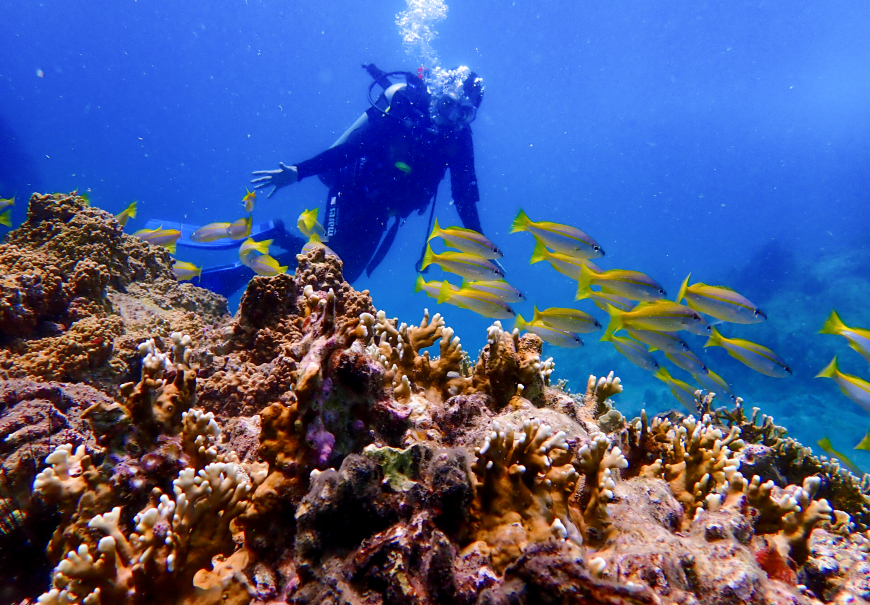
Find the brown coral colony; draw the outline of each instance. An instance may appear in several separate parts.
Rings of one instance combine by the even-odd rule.
[[[550,385],[553,361],[541,359],[542,341],[492,324],[482,352],[470,357],[441,315],[424,312],[420,325],[407,325],[374,308],[368,291],[357,292],[341,278],[342,261],[321,247],[299,257],[296,274],[252,278],[234,318],[221,297],[174,280],[166,251],[124,234],[113,217],[72,195],[32,196],[28,220],[0,246],[0,451],[3,455],[0,572],[4,602],[75,603],[409,603],[853,603],[870,601],[870,486],[830,461],[817,459],[756,410],[748,419],[739,400],[734,408],[716,408],[712,394],[697,393],[698,413],[626,420],[613,405],[623,386],[617,376],[589,377],[583,396]]]

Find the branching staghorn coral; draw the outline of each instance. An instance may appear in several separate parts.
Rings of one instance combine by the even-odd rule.
[[[584,403],[585,407],[590,408],[595,418],[600,417],[614,408],[606,402],[610,397],[623,391],[623,387],[621,383],[621,379],[615,376],[613,370],[605,377],[597,378],[591,374],[588,379],[586,391],[584,397]]]
[[[715,492],[722,492],[726,489],[730,473],[738,471],[739,461],[732,455],[745,445],[739,438],[740,431],[735,426],[727,436],[713,425],[709,415],[705,415],[699,422],[692,415],[684,419],[680,425],[673,425],[668,422],[660,422],[653,426],[652,430],[667,437],[667,444],[662,454],[661,460],[641,470],[641,475],[654,476],[661,470],[665,479],[669,483],[676,498],[683,504],[686,514],[691,518],[699,507],[703,506],[708,495]]]
[[[619,447],[614,447],[604,433],[595,433],[590,436],[590,441],[577,451],[578,465],[585,475],[584,489],[579,496],[579,502],[582,513],[583,527],[587,540],[594,542],[600,542],[606,539],[611,530],[611,522],[607,507],[607,503],[613,500],[613,490],[615,486],[614,473],[629,466]]]
[[[819,495],[827,499],[833,507],[848,513],[857,530],[865,532],[870,525],[870,475],[856,476],[838,463],[823,456],[815,456],[810,448],[803,446],[786,435],[787,431],[784,427],[776,425],[772,417],[761,413],[758,407],[754,407],[749,418],[745,415],[741,398],[737,398],[735,406],[730,409],[724,407],[714,408],[714,394],[703,395],[699,393],[696,397],[701,410],[708,410],[715,423],[730,428],[737,427],[740,432],[740,439],[749,444],[759,444],[769,447],[785,482],[801,483],[806,476],[815,475],[823,478]]]
[[[136,515],[133,520],[135,531],[126,534],[121,519],[122,508],[116,507],[109,512],[94,516],[87,526],[104,534],[94,549],[86,543],[68,552],[52,573],[52,588],[39,598],[39,603],[55,605],[77,603],[104,605],[147,602],[155,598],[174,603],[192,602],[197,595],[193,577],[201,570],[209,571],[214,555],[231,553],[234,548],[230,526],[233,520],[244,511],[251,486],[248,476],[237,464],[216,462],[197,472],[190,468],[183,469],[173,484],[174,499],[157,491],[153,496],[156,502]],[[222,595],[218,594],[210,602],[220,603]],[[229,590],[244,590],[243,585]]]
[[[787,555],[799,565],[805,563],[809,554],[809,540],[813,529],[822,523],[830,521],[834,518],[834,512],[842,520],[840,511],[834,511],[825,499],[813,500],[821,483],[820,477],[806,477],[802,486],[788,485],[778,499],[773,497],[774,485],[772,481],[761,483],[759,476],[754,476],[746,488],[747,502],[760,513],[755,521],[755,531],[760,534],[775,533],[774,541],[781,555]]]
[[[470,391],[484,392],[491,397],[494,409],[499,409],[510,403],[515,396],[520,396],[539,406],[543,404],[545,388],[549,383],[549,379],[555,366],[551,359],[541,361],[541,355],[543,343],[538,336],[528,333],[520,337],[518,329],[507,333],[497,320],[487,330],[488,344],[481,352],[473,372]]]
[[[574,490],[579,477],[571,461],[571,457],[564,432],[553,433],[550,427],[535,420],[526,420],[518,435],[512,426],[503,427],[495,421],[483,445],[475,450],[476,460],[472,467],[477,480],[475,499],[472,506],[472,539],[486,543],[494,569],[501,572],[520,555],[527,544],[544,541],[554,537],[562,539],[571,536],[579,542],[580,538],[569,516],[568,500]]]
[[[154,444],[158,436],[177,434],[181,428],[182,416],[195,403],[196,372],[189,367],[191,352],[189,348],[191,341],[189,336],[176,332],[171,335],[172,344],[172,354],[158,352],[154,338],[139,345],[139,353],[142,357],[142,377],[138,383],[124,383],[120,389],[124,404],[108,406],[102,403],[94,405],[83,413],[83,417],[88,418],[95,433],[104,437],[117,435],[116,425],[120,422],[129,423],[134,426],[142,446],[147,447]]]
[[[61,520],[47,548],[49,558],[57,560],[61,557],[68,543],[76,541],[83,525],[77,520],[90,518],[97,512],[101,501],[108,497],[109,487],[105,479],[93,463],[84,446],[79,446],[74,453],[71,443],[60,446],[44,460],[49,466],[37,475],[33,484],[33,492],[40,495],[45,502],[56,505],[61,514]]]
[[[400,401],[408,401],[414,388],[427,390],[427,396],[448,397],[462,391],[467,381],[460,374],[464,356],[459,339],[451,328],[446,327],[439,312],[430,318],[427,308],[419,326],[412,326],[387,319],[383,311],[378,312],[376,317],[369,316],[360,318],[370,330],[367,352],[385,368],[384,380],[392,386],[394,397]],[[431,360],[428,351],[419,352],[439,342],[440,356]]]

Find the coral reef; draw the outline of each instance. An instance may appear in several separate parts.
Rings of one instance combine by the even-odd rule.
[[[225,301],[192,285],[175,283],[166,252],[124,235],[113,218],[73,195],[33,196],[28,221],[0,246],[0,373],[0,453],[4,454],[0,479],[0,579],[3,601],[54,603],[235,603],[533,604],[540,603],[680,604],[870,602],[870,479],[854,477],[832,460],[815,457],[757,409],[747,418],[739,398],[733,408],[718,407],[712,394],[697,393],[697,414],[623,418],[613,398],[634,396],[613,373],[588,377],[582,396],[551,386],[552,360],[541,360],[542,340],[492,325],[478,358],[469,357],[441,316],[424,311],[418,326],[404,323],[374,308],[369,292],[357,292],[341,279],[341,260],[319,247],[299,256],[296,274],[252,278],[235,318],[226,317]]]
[[[74,194],[32,195],[26,222],[6,235],[0,256],[0,379],[20,378],[47,381],[84,382],[112,394],[119,383],[131,379],[139,372],[136,348],[144,339],[166,337],[174,331],[182,331],[204,341],[205,330],[228,320],[226,301],[220,296],[175,280],[166,250],[125,234],[113,215],[88,205],[85,199]]]

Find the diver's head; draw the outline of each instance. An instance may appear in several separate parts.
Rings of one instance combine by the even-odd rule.
[[[467,67],[462,66],[452,70],[440,70],[434,74],[429,85],[431,96],[430,114],[434,123],[440,127],[459,129],[466,127],[476,118],[477,110],[481,103],[484,91],[482,79]]]

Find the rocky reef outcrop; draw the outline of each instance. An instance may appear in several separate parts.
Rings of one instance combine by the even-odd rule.
[[[697,393],[697,413],[624,419],[617,399],[632,396],[614,375],[578,377],[586,392],[575,396],[550,384],[553,362],[541,360],[541,339],[491,325],[485,349],[470,356],[440,315],[424,311],[417,326],[393,319],[341,279],[341,261],[322,247],[299,256],[296,274],[253,278],[233,319],[220,297],[173,279],[166,252],[123,234],[113,217],[73,195],[33,196],[28,221],[0,246],[0,429],[3,473],[0,477],[0,601],[47,603],[184,603],[585,604],[870,602],[870,479],[854,477],[834,462],[815,457],[756,409],[747,417],[740,403],[720,408],[711,394]]]

